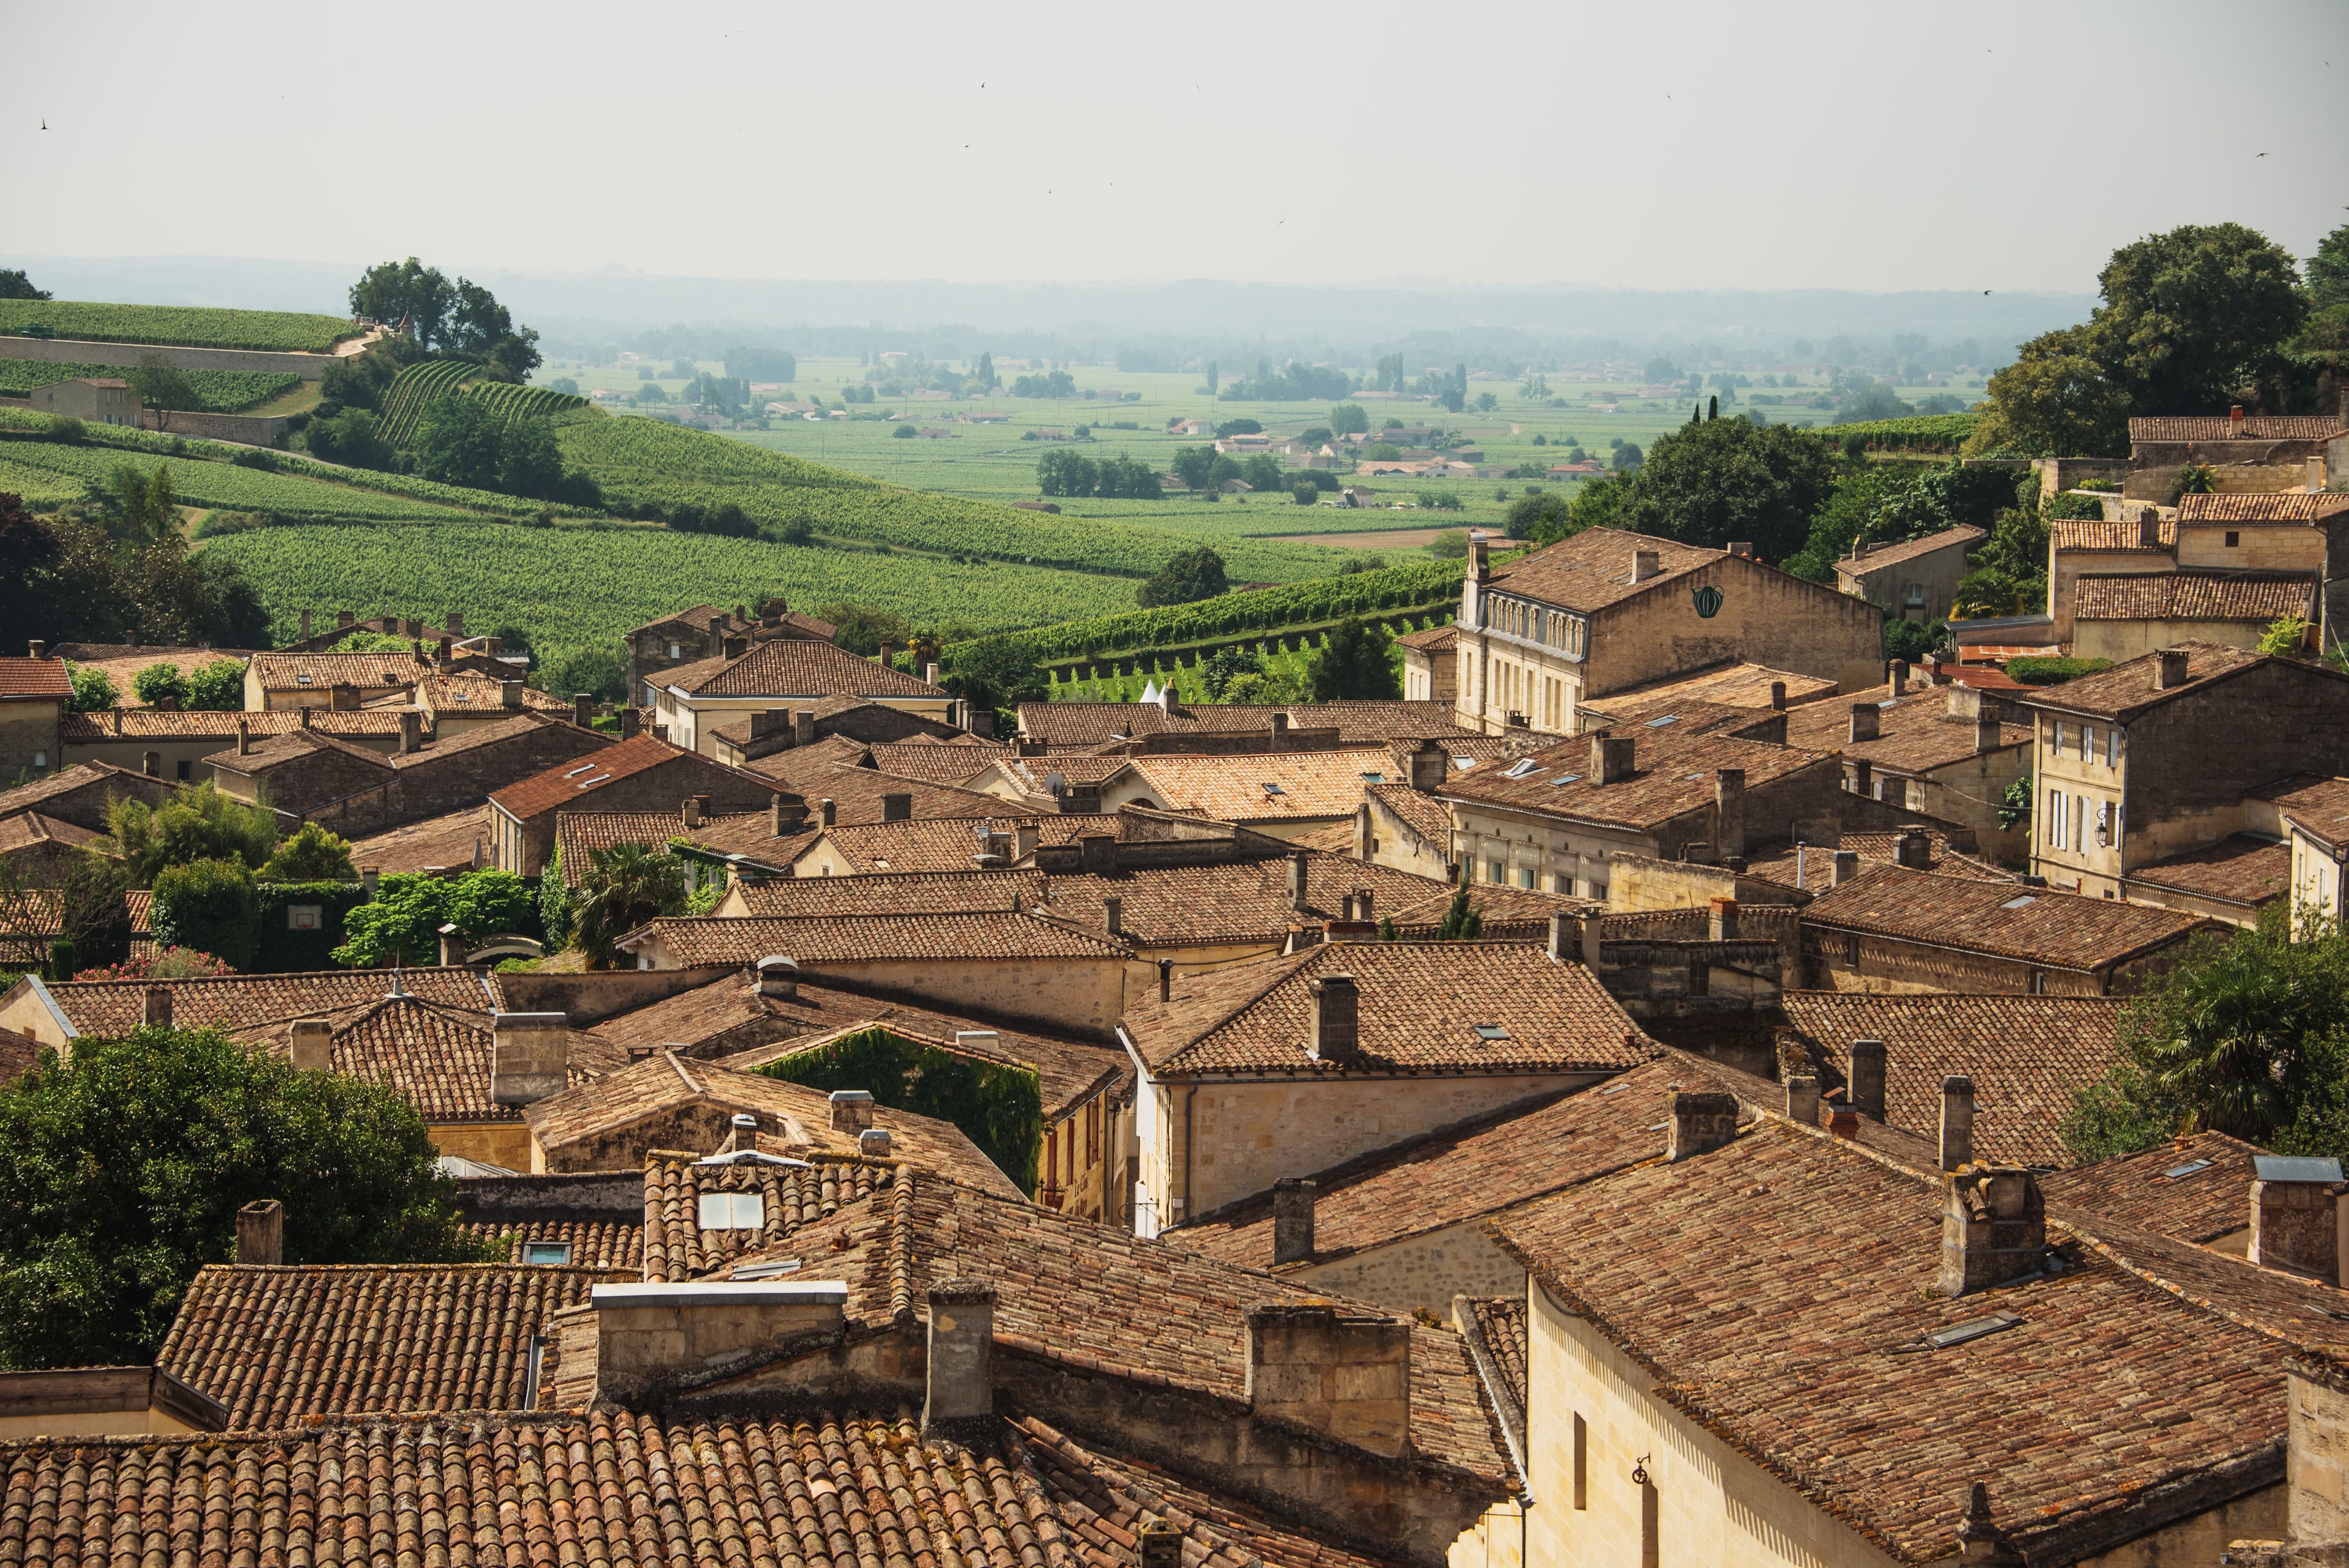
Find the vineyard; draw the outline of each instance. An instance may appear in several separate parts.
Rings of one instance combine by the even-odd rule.
[[[279,637],[290,639],[300,607],[330,606],[368,614],[416,614],[418,606],[460,609],[484,626],[518,625],[543,662],[557,666],[569,652],[591,649],[616,652],[625,629],[697,602],[751,603],[778,593],[805,609],[841,600],[869,604],[926,625],[965,621],[988,630],[1040,623],[1065,615],[1101,616],[1131,600],[1131,585],[1113,578],[1005,565],[965,566],[911,555],[877,564],[870,555],[776,545],[757,541],[648,529],[543,529],[468,521],[413,525],[282,526],[214,538],[205,547],[237,562],[277,618]]]
[[[520,419],[549,416],[591,407],[585,398],[556,392],[548,388],[501,381],[478,381],[463,388],[463,394],[481,402],[502,424]]]
[[[0,334],[21,335],[29,327],[45,327],[57,338],[232,349],[331,353],[338,341],[358,335],[358,330],[345,317],[303,313],[80,302],[0,300]]]
[[[198,397],[202,412],[234,412],[274,398],[300,382],[298,377],[288,373],[239,372],[211,370],[181,371]],[[119,378],[127,374],[124,368],[82,363],[56,363],[33,360],[0,359],[0,393],[21,395],[60,381],[87,378]]]
[[[266,513],[276,517],[326,521],[478,519],[478,513],[412,498],[381,493],[303,476],[191,458],[142,456],[101,447],[21,441],[0,448],[11,467],[47,473],[56,481],[78,481],[77,493],[109,483],[117,469],[127,464],[149,471],[159,463],[169,470],[176,499],[183,505]],[[512,506],[511,498],[494,497]]]
[[[802,520],[818,534],[962,556],[1134,577],[1147,576],[1177,552],[1197,545],[1198,537],[1172,530],[1112,520],[1046,514],[890,486],[753,445],[646,418],[626,417],[564,423],[556,431],[566,462],[582,466],[598,483],[616,514],[667,519],[683,505],[706,511],[731,503],[755,521],[780,525]],[[1243,581],[1291,582],[1327,575],[1339,558],[1321,546],[1233,538],[1216,543],[1231,576]]]
[[[991,665],[1013,661],[1047,670],[1055,679],[1089,677],[1092,667],[1248,640],[1319,628],[1350,616],[1368,617],[1422,612],[1446,613],[1457,601],[1464,564],[1456,561],[1416,564],[1212,598],[1192,604],[1069,621],[951,645],[941,655],[947,670],[965,662]]]
[[[467,378],[480,373],[480,366],[465,360],[436,359],[414,364],[402,370],[384,395],[379,418],[379,434],[393,446],[405,449],[410,446],[423,409],[440,397],[457,391]]]
[[[0,493],[17,494],[28,509],[38,511],[69,504],[81,498],[86,492],[83,484],[67,476],[0,459]]]
[[[1841,443],[1857,438],[1873,451],[1955,453],[1971,434],[1980,416],[1970,411],[1953,414],[1930,415],[1823,427],[1819,432]]]

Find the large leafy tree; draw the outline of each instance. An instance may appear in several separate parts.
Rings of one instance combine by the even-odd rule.
[[[1839,459],[1826,438],[1795,427],[1757,423],[1743,416],[1689,423],[1656,439],[1640,465],[1611,480],[1584,484],[1572,507],[1575,529],[1601,524],[1713,547],[1750,539],[1764,559],[1777,561],[1803,548],[1811,519],[1835,483]]]
[[[2349,223],[2343,223],[2325,236],[2306,264],[2305,275],[2311,304],[2319,309],[2349,303]]]
[[[144,1030],[124,1039],[77,1038],[67,1062],[45,1052],[29,1074],[0,1094],[0,1366],[18,1368],[150,1361],[199,1267],[233,1259],[237,1209],[259,1199],[285,1202],[285,1262],[315,1263],[481,1260],[484,1251],[456,1222],[452,1185],[436,1172],[436,1152],[415,1109],[379,1085],[326,1073],[295,1071],[286,1062],[214,1033]]]
[[[348,291],[352,313],[394,323],[409,317],[419,347],[458,354],[495,365],[517,380],[523,378],[541,362],[535,330],[514,326],[510,313],[491,292],[460,276],[453,280],[411,255],[403,262],[379,264],[367,269]]]
[[[129,797],[114,799],[108,810],[109,841],[102,846],[120,856],[140,887],[150,887],[163,868],[201,860],[234,860],[252,869],[264,865],[274,849],[277,835],[274,815],[264,807],[250,805],[218,791],[211,781],[179,786],[160,808],[150,808],[144,801]]]
[[[0,269],[0,299],[43,301],[53,298],[51,292],[39,289],[33,286],[25,271],[14,269]]]
[[[1323,647],[1315,650],[1308,662],[1307,680],[1312,701],[1319,701],[1348,700],[1397,700],[1402,695],[1400,674],[1391,652],[1392,638],[1382,626],[1349,617],[1331,629]]]
[[[1138,587],[1135,600],[1144,608],[1189,603],[1216,597],[1228,590],[1229,585],[1223,558],[1211,547],[1204,545],[1176,553]]]
[[[1970,453],[2002,452],[2025,456],[2123,455],[2128,451],[2127,419],[2131,407],[2128,394],[2106,377],[2104,366],[2091,351],[2090,329],[2074,327],[2045,334],[2022,346],[2017,359],[1989,378],[1987,406],[1966,449]]]
[[[2185,226],[2135,242],[2116,251],[2098,278],[2104,301],[2088,326],[2089,347],[2108,379],[2128,398],[2132,411],[2143,414],[2223,412],[2233,392],[2246,382],[2262,358],[2296,335],[2308,311],[2296,264],[2289,253],[2253,230],[2236,223]]]
[[[450,394],[432,401],[419,416],[414,443],[418,467],[425,476],[437,482],[492,490],[499,486],[502,458],[502,432],[499,421],[478,399]]]
[[[683,864],[665,851],[631,845],[590,851],[591,863],[571,896],[572,944],[600,967],[609,967],[616,958],[616,939],[656,918],[683,911],[687,896]]]
[[[331,953],[335,962],[352,967],[372,967],[397,961],[414,965],[438,962],[440,927],[453,923],[461,940],[471,946],[492,936],[510,933],[529,936],[540,929],[538,898],[521,876],[503,870],[477,870],[451,878],[420,875],[391,875],[381,878],[376,899],[352,909],[345,917],[345,942]]]

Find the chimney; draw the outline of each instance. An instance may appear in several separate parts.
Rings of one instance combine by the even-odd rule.
[[[1726,1146],[1735,1137],[1739,1107],[1735,1095],[1725,1092],[1684,1092],[1674,1086],[1669,1096],[1670,1133],[1666,1157],[1668,1162],[1676,1162]]]
[[[879,642],[877,660],[884,668],[892,666],[895,654],[895,645],[886,639]]]
[[[595,700],[591,692],[574,692],[572,699],[574,725],[583,729],[591,729]]]
[[[1855,702],[1850,706],[1848,739],[1851,743],[1871,742],[1880,738],[1880,710],[1875,702]]]
[[[1472,538],[1470,544],[1468,575],[1469,579],[1479,584],[1486,582],[1489,577],[1489,566],[1486,542],[1481,538]]]
[[[1331,974],[1312,980],[1309,985],[1309,1054],[1319,1061],[1340,1062],[1352,1059],[1359,1051],[1359,994],[1354,977],[1349,974]]]
[[[1304,1178],[1285,1178],[1275,1180],[1273,1194],[1273,1265],[1310,1260],[1315,1251],[1315,1223],[1316,1181]]]
[[[249,719],[240,716],[235,722],[235,753],[240,756],[251,755],[252,747]]]
[[[1282,750],[1288,737],[1290,716],[1286,711],[1276,711],[1270,716],[1270,737],[1268,750],[1276,751]]]
[[[893,1135],[889,1130],[877,1127],[868,1127],[858,1133],[858,1153],[864,1158],[885,1158],[891,1156],[893,1145]]]
[[[415,710],[403,711],[398,715],[400,729],[398,747],[399,755],[412,754],[420,749],[421,714]]]
[[[1734,898],[1716,897],[1709,900],[1708,940],[1716,943],[1739,940],[1738,902]]]
[[[1730,555],[1751,559],[1755,558],[1755,546],[1753,541],[1728,541],[1725,547]]]
[[[683,826],[688,829],[698,829],[704,825],[703,804],[707,796],[695,795],[683,798],[680,808],[680,818]]]
[[[923,679],[927,683],[934,686],[938,682],[938,664],[934,660],[925,662]]]
[[[150,986],[144,992],[144,1023],[146,1027],[168,1029],[173,1027],[173,993],[170,988],[162,986]]]
[[[373,902],[377,897],[380,869],[374,866],[361,866],[359,869],[363,902]]]
[[[818,805],[818,816],[820,826],[824,829],[831,829],[836,825],[837,805],[832,798],[820,798]]]
[[[1976,722],[1976,753],[1985,753],[2000,749],[2004,743],[2001,722],[1995,711],[1992,710],[1984,712]]]
[[[792,711],[792,741],[795,747],[812,745],[816,740],[816,718],[813,710],[800,710]]]
[[[493,1104],[524,1106],[560,1092],[567,1086],[569,1033],[566,1015],[559,1012],[500,1012],[492,1014],[493,1049],[491,1092]]]
[[[1040,826],[1033,822],[1020,822],[1014,826],[1014,858],[1024,858],[1035,853],[1040,844]]]
[[[2044,1271],[2047,1244],[2043,1198],[2032,1172],[2020,1167],[1973,1167],[1946,1177],[1940,1287],[1948,1298],[1961,1297]]]
[[[594,1339],[582,1347],[585,1366],[593,1370],[593,1388],[580,1390],[580,1402],[605,1398],[636,1409],[661,1403],[664,1392],[702,1389],[716,1377],[730,1376],[842,1330],[847,1287],[839,1281],[706,1279],[677,1283],[595,1284],[590,1292]]]
[[[1894,659],[1888,662],[1888,678],[1887,681],[1889,697],[1899,698],[1904,695],[1909,670],[1908,661],[1901,659]]]
[[[444,924],[438,929],[440,963],[446,967],[459,967],[464,964],[466,956],[464,944],[457,926],[452,922]]]
[[[35,639],[28,641],[28,658],[38,661],[46,657],[46,642],[42,639]]]
[[[989,1422],[993,1417],[992,1345],[997,1291],[989,1282],[968,1278],[947,1280],[932,1286],[927,1294],[929,1312],[926,1347],[926,1386],[921,1425],[923,1431]]]
[[[1115,871],[1117,865],[1117,838],[1113,832],[1099,832],[1081,835],[1077,839],[1081,871],[1089,875],[1104,875]]]
[[[1354,897],[1356,918],[1361,923],[1369,924],[1374,920],[1373,909],[1373,894],[1365,888],[1357,892]]]
[[[2327,1159],[2282,1159],[2260,1155],[2253,1159],[2256,1178],[2250,1189],[2250,1239],[2247,1257],[2251,1263],[2314,1276],[2331,1285],[2339,1273],[2338,1198],[2343,1191],[2339,1162]]]
[[[2139,547],[2149,550],[2158,550],[2161,546],[2158,510],[2149,504],[2138,513],[2139,530],[2138,538]]]
[[[957,1030],[953,1033],[956,1049],[982,1054],[994,1054],[1001,1050],[1000,1033],[998,1030]]]
[[[455,645],[455,639],[445,635],[439,639],[436,657],[436,663],[445,670],[453,660]]]
[[[329,1071],[331,1050],[331,1023],[325,1018],[295,1019],[290,1029],[291,1063],[295,1071]]]
[[[1137,1568],[1184,1568],[1182,1547],[1185,1532],[1172,1523],[1143,1524],[1138,1532]]]
[[[2234,405],[2230,407],[2229,417],[2230,426],[2230,439],[2242,439],[2245,424],[2245,417],[2241,405]]]
[[[2155,690],[2171,690],[2181,686],[2187,682],[2189,656],[2187,649],[2163,649],[2155,653]]]
[[[619,711],[621,739],[634,739],[641,732],[641,720],[639,711],[632,704],[623,706]]]
[[[299,612],[299,641],[307,642],[312,636],[312,611],[305,607]]]
[[[1975,1106],[1974,1088],[1970,1077],[1958,1075],[1946,1075],[1942,1088],[1940,1136],[1940,1168],[1945,1172],[1955,1171],[1972,1161],[1972,1131]]]
[[[905,822],[912,818],[912,794],[908,792],[885,793],[882,797],[883,821],[886,823]]]
[[[1895,859],[1899,866],[1915,870],[1930,870],[1931,863],[1931,839],[1930,832],[1920,826],[1903,828],[1896,838]]]
[[[1827,1127],[1832,1136],[1857,1141],[1859,1117],[1847,1103],[1837,1100],[1829,1108]]]
[[[1288,890],[1292,909],[1301,911],[1309,909],[1309,857],[1304,850],[1295,850],[1288,857]]]
[[[1995,1524],[1986,1485],[1977,1480],[1971,1485],[1967,1513],[1954,1532],[1959,1546],[1955,1561],[1963,1568],[2021,1568],[2026,1559],[2013,1547],[2007,1532]],[[2234,1553],[2222,1553],[2222,1561]]]
[[[1831,887],[1839,888],[1856,879],[1858,874],[1858,857],[1856,851],[1837,849],[1832,852]]]
[[[1450,756],[1440,742],[1431,739],[1422,741],[1411,755],[1409,779],[1412,789],[1423,793],[1432,793],[1441,789],[1448,774]]]
[[[1352,853],[1354,858],[1368,863],[1372,857],[1375,836],[1370,805],[1367,799],[1357,807],[1355,814]]]
[[[1246,1310],[1247,1370],[1246,1395],[1256,1415],[1323,1434],[1345,1444],[1395,1458],[1404,1453],[1409,1431],[1411,1324],[1396,1318],[1357,1314],[1321,1299],[1252,1305]]]
[[[466,635],[464,628],[464,613],[460,610],[451,610],[447,612],[444,618],[444,627],[449,636],[453,639],[463,639]]]
[[[1631,776],[1635,770],[1635,742],[1631,737],[1617,738],[1603,730],[1591,733],[1590,758],[1588,778],[1592,784],[1602,785],[1619,782]]]
[[[782,1000],[796,1000],[799,967],[793,959],[781,955],[770,955],[758,961],[755,967],[757,992],[761,997]]]
[[[330,710],[337,712],[357,711],[360,705],[357,689],[354,684],[347,682],[336,682],[330,690]]]
[[[279,1266],[283,1260],[284,1205],[277,1199],[258,1199],[240,1207],[236,1216],[235,1262],[238,1266]]]
[[[1579,957],[1579,918],[1566,910],[1554,910],[1550,918],[1546,956],[1555,964],[1574,961]]]
[[[1886,1092],[1886,1047],[1881,1040],[1856,1039],[1850,1044],[1847,1098],[1855,1112],[1880,1122],[1885,1119]]]
[[[1634,584],[1646,581],[1659,575],[1661,571],[1661,552],[1653,549],[1639,548],[1634,550],[1631,580]]]
[[[1719,854],[1723,857],[1743,857],[1745,852],[1744,817],[1744,794],[1745,774],[1742,768],[1723,768],[1716,771],[1715,820],[1713,840]]]
[[[1120,897],[1111,896],[1103,899],[1103,914],[1105,929],[1110,936],[1122,936],[1122,914],[1123,901]]]
[[[517,711],[523,707],[523,681],[517,680],[505,680],[501,682],[501,702],[503,709]]]
[[[1162,959],[1157,961],[1159,1001],[1164,1003],[1171,1001],[1172,972],[1174,965],[1172,960]]]
[[[805,815],[803,802],[797,795],[788,795],[779,792],[770,795],[770,831],[771,836],[781,837],[796,831],[803,824]]]
[[[502,651],[502,641],[501,638],[492,636],[483,639],[484,650],[487,655],[493,658],[500,656]]]
[[[1806,1126],[1816,1126],[1819,1118],[1820,1094],[1816,1076],[1812,1075],[1792,1075],[1785,1079],[1785,1113],[1789,1119]]]
[[[730,1135],[719,1153],[758,1152],[758,1123],[756,1116],[746,1113],[737,1113],[730,1117]]]
[[[1784,680],[1775,680],[1770,683],[1769,693],[1769,707],[1773,712],[1783,712],[1786,707],[1786,688]]]
[[[348,629],[356,624],[355,613],[348,610],[337,610],[336,618],[337,630]]]
[[[874,1125],[874,1100],[871,1092],[860,1089],[839,1089],[829,1093],[830,1125],[833,1131],[859,1133]]]

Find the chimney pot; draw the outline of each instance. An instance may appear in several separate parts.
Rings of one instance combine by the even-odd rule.
[[[1858,874],[1858,857],[1857,851],[1837,849],[1832,852],[1832,887],[1841,887],[1856,879]]]
[[[1944,1176],[1944,1207],[1939,1284],[1945,1295],[1955,1299],[2044,1270],[2046,1250],[2044,1200],[2033,1173],[2020,1167],[1973,1167]]]
[[[331,1024],[325,1017],[295,1020],[290,1029],[291,1064],[298,1071],[326,1071],[330,1069],[331,1044]]]
[[[1273,1196],[1273,1265],[1310,1260],[1315,1251],[1315,1210],[1317,1183],[1306,1178],[1283,1178],[1275,1181]]]
[[[1806,1126],[1816,1126],[1819,1118],[1820,1093],[1816,1075],[1790,1075],[1785,1081],[1786,1104],[1785,1112],[1790,1119]]]
[[[1852,744],[1874,741],[1879,738],[1880,711],[1876,703],[1863,701],[1851,704],[1849,713],[1848,740]]]
[[[144,992],[144,1023],[147,1027],[169,1029],[172,1027],[174,1012],[173,994],[170,988],[161,986],[150,986]]]
[[[559,1012],[497,1012],[492,1015],[493,1050],[491,1096],[496,1105],[526,1106],[560,1092],[568,1085],[569,1030],[566,1014]]]
[[[973,1279],[952,1279],[934,1285],[928,1293],[926,1395],[921,1425],[925,1431],[985,1423],[993,1417],[992,1341],[997,1293],[992,1282]]]
[[[908,792],[885,793],[882,798],[884,823],[907,822],[912,816],[912,794]]]
[[[1677,1162],[1724,1146],[1735,1137],[1739,1105],[1734,1095],[1724,1092],[1683,1092],[1675,1085],[1669,1096],[1670,1137],[1666,1153],[1667,1162]]]
[[[1352,1059],[1359,1052],[1359,991],[1353,975],[1339,973],[1316,978],[1309,983],[1309,1053],[1316,1060],[1342,1062]]]
[[[1954,1171],[1972,1161],[1972,1130],[1975,1106],[1974,1088],[1970,1077],[1958,1075],[1946,1075],[1942,1088],[1939,1151],[1940,1170]]]
[[[759,996],[781,1000],[796,1000],[799,966],[789,956],[771,955],[758,961],[756,967],[756,983]]]
[[[235,753],[240,756],[249,755],[252,750],[250,721],[240,716],[235,722]]]
[[[1886,1113],[1886,1047],[1881,1040],[1855,1039],[1849,1047],[1848,1101],[1856,1112],[1876,1121],[1884,1121]]]
[[[1172,960],[1163,959],[1157,961],[1159,988],[1159,1001],[1164,1003],[1171,1001],[1172,972],[1174,964]]]
[[[830,1092],[829,1097],[831,1126],[833,1131],[861,1132],[874,1125],[874,1096],[868,1091],[858,1089],[840,1089]]]
[[[241,1266],[274,1266],[282,1264],[284,1210],[279,1199],[258,1199],[242,1206],[236,1214],[235,1263]]]
[[[2156,653],[2155,685],[2157,690],[2171,690],[2182,686],[2188,680],[2189,655],[2187,649],[2162,649]]]

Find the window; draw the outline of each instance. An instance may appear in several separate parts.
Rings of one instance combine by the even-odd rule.
[[[1474,1031],[1481,1040],[1488,1042],[1505,1041],[1511,1038],[1506,1027],[1497,1024],[1478,1024],[1474,1026]]]
[[[2096,760],[2098,746],[2098,732],[2095,726],[2083,725],[2081,734],[2081,761],[2091,763]]]
[[[523,1262],[527,1264],[560,1266],[567,1266],[572,1262],[573,1244],[568,1241],[531,1241],[524,1244]]]
[[[2107,766],[2116,769],[2122,758],[2124,735],[2120,730],[2115,729],[2108,732]]]
[[[286,906],[287,929],[304,931],[317,930],[322,928],[323,906],[295,904]]]
[[[1532,890],[1537,887],[1537,871],[1531,867],[1520,867],[1517,873],[1517,884],[1522,889]]]
[[[703,1192],[698,1197],[698,1225],[701,1230],[761,1230],[764,1223],[762,1197],[757,1193],[730,1192]]]
[[[176,764],[176,778],[181,782],[189,782],[191,778],[191,762],[183,759]]]
[[[2235,548],[2239,546],[2240,539],[2240,534],[2236,531],[2226,531],[2224,537],[2224,544],[2227,548]]]
[[[672,660],[679,659],[682,655],[681,645],[672,642],[667,645],[667,658]]]
[[[2043,838],[2049,847],[2064,848],[2065,801],[2062,792],[2051,789],[2047,794],[2046,816]]]
[[[1588,1510],[1588,1440],[1587,1422],[1578,1412],[1572,1416],[1571,1482],[1572,1506],[1576,1511]]]
[[[1552,874],[1553,890],[1559,895],[1570,895],[1572,891],[1572,878],[1564,871]]]
[[[1505,863],[1497,858],[1488,861],[1487,880],[1497,885],[1506,881]]]

